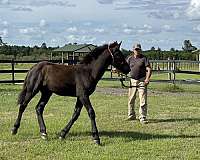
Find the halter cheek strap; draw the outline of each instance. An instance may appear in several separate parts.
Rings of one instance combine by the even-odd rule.
[[[113,62],[111,63],[114,63],[114,58],[113,54],[110,49],[109,46],[111,45],[108,45],[108,50],[112,58]]]

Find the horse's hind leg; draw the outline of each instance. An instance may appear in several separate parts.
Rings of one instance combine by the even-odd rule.
[[[61,139],[65,138],[66,134],[67,134],[74,123],[78,118],[80,114],[81,110],[83,106],[83,105],[79,99],[78,97],[77,100],[75,107],[74,112],[70,121],[69,122],[61,132],[59,138],[60,139]]]
[[[41,97],[36,107],[36,112],[37,116],[40,129],[41,137],[44,139],[48,138],[47,137],[46,128],[45,123],[43,117],[43,113],[45,106],[50,98],[52,94],[52,93],[47,90],[45,91],[41,91]]]
[[[88,96],[84,96],[80,98],[81,101],[85,107],[88,113],[90,120],[91,118],[92,132],[92,136],[95,143],[99,145],[100,144],[100,140],[98,130],[96,125],[95,116],[95,112],[92,106]]]
[[[18,114],[18,116],[14,124],[14,126],[11,130],[11,132],[13,135],[17,134],[17,131],[20,126],[20,124],[23,113],[25,110],[27,106],[30,101],[37,93],[36,91],[33,95],[31,92],[27,92],[23,103],[21,105],[20,103]]]

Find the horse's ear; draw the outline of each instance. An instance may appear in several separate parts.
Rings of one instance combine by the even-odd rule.
[[[120,48],[122,41],[118,44],[118,47]]]

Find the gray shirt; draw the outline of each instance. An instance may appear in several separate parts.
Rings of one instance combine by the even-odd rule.
[[[131,78],[138,80],[142,78],[146,77],[146,67],[148,67],[149,66],[150,68],[150,64],[148,58],[145,56],[141,54],[140,56],[136,58],[132,55],[128,57],[127,62],[129,65],[131,69],[130,74]]]

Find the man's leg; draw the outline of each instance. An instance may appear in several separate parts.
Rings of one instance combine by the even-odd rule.
[[[131,87],[133,88],[129,88],[128,97],[128,120],[135,120],[136,118],[135,112],[134,110],[135,106],[135,102],[136,98],[137,88],[135,87]],[[133,79],[131,79],[131,86],[135,86],[137,85],[137,81]]]
[[[138,89],[140,102],[139,113],[140,114],[139,118],[141,123],[148,123],[147,118],[147,86],[144,86],[144,82],[140,82],[139,85],[140,87]]]

